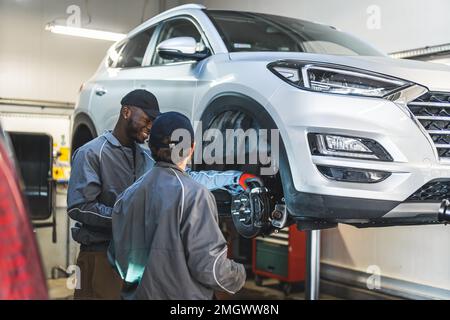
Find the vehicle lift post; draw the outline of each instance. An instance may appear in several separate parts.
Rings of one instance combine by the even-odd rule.
[[[305,291],[305,300],[318,300],[319,298],[320,267],[320,230],[309,230],[305,232],[307,237],[306,242],[306,268]]]

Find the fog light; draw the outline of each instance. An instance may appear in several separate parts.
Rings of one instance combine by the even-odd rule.
[[[308,136],[312,154],[317,155],[340,157],[387,161],[393,161],[392,157],[387,152],[380,144],[373,140],[364,138],[343,136],[338,135],[318,134],[310,133]]]
[[[372,154],[371,150],[366,147],[362,142],[356,139],[347,137],[337,136],[325,135],[327,136],[319,135],[319,139],[323,148],[325,144],[327,148],[335,151],[354,152],[368,153]],[[321,150],[326,151],[324,148]]]
[[[389,172],[353,168],[337,167],[317,165],[318,170],[327,178],[333,180],[346,182],[367,183],[375,183],[380,182],[384,180],[392,174]]]

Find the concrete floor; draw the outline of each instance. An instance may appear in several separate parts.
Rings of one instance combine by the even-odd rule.
[[[221,295],[217,298],[222,299],[245,300],[304,300],[305,298],[304,290],[302,285],[293,286],[291,292],[287,295],[279,288],[279,284],[278,280],[272,279],[265,279],[261,286],[256,285],[253,280],[247,280],[245,285],[243,289],[234,296],[229,296]],[[335,300],[338,298],[325,294],[320,295],[320,300]]]
[[[234,296],[223,294],[218,294],[218,299],[223,300],[281,300],[285,299],[292,300],[304,300],[304,293],[301,288],[293,287],[292,291],[289,295],[285,295],[278,287],[279,285],[277,280],[271,279],[264,279],[262,286],[257,286],[253,280],[248,280],[243,289]],[[59,279],[52,279],[48,280],[48,284],[50,299],[55,300],[68,300],[73,299],[73,290],[68,289],[66,285],[67,279],[65,278],[61,278]],[[338,298],[328,295],[321,295],[320,300],[335,300]]]
[[[65,278],[60,278],[58,279],[51,279],[47,280],[47,284],[49,293],[49,296],[51,300],[69,300],[73,299],[73,295],[74,291],[69,289],[68,288],[66,284],[67,284],[67,279]]]

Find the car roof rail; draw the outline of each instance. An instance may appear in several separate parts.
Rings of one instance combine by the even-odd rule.
[[[177,6],[171,9],[164,11],[163,12],[163,13],[167,13],[180,10],[187,9],[201,9],[199,10],[207,9],[207,7],[201,4],[187,4],[183,5]]]

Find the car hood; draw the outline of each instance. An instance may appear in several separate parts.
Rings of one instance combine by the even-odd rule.
[[[257,61],[270,63],[277,60],[286,59],[294,59],[330,63],[348,66],[367,70],[404,79],[425,86],[432,91],[450,91],[450,67],[443,64],[391,58],[382,56],[345,56],[303,53],[258,52],[241,52],[239,53],[230,53],[230,59],[234,61]]]

